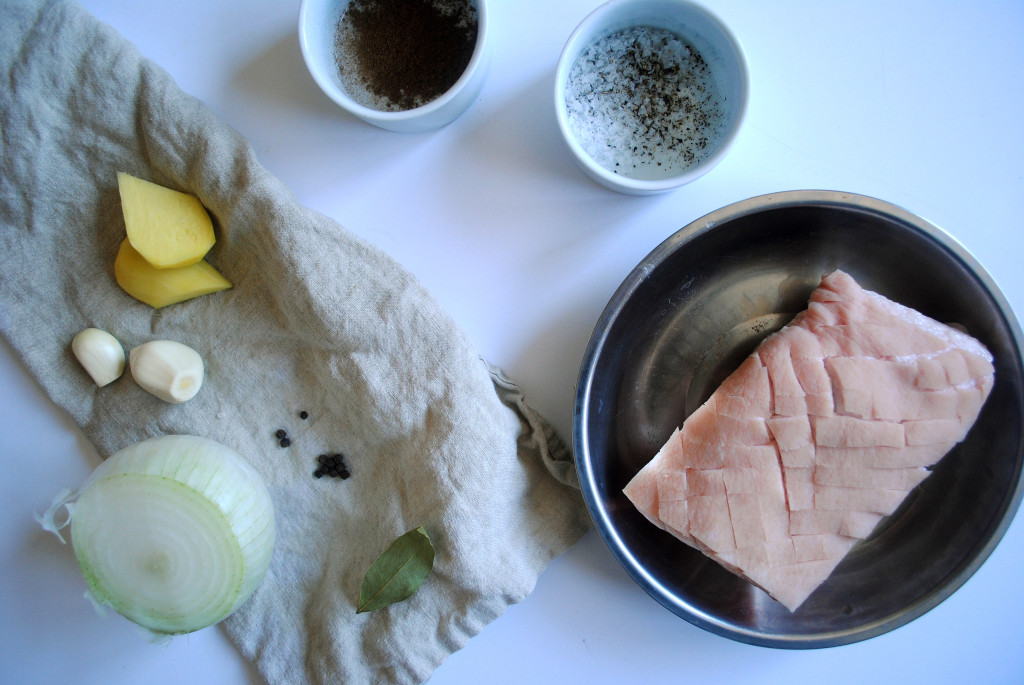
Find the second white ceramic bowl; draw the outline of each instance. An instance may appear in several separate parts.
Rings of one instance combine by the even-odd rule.
[[[569,38],[559,59],[555,82],[555,104],[559,127],[572,155],[586,174],[606,187],[629,194],[654,194],[674,189],[705,174],[721,161],[738,133],[746,110],[749,92],[749,77],[742,48],[732,32],[710,11],[688,0],[611,0],[588,15]],[[676,174],[654,179],[639,179],[615,173],[597,162],[585,151],[577,139],[568,120],[566,105],[566,89],[570,72],[580,54],[593,43],[617,31],[636,26],[647,26],[669,30],[693,45],[709,65],[713,78],[724,95],[724,121],[721,133],[715,140],[713,151],[701,160]]]

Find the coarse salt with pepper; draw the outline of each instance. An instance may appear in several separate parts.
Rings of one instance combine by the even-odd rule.
[[[565,93],[567,121],[576,140],[593,160],[610,171],[635,179],[661,179],[681,173],[709,156],[724,128],[724,96],[716,84],[709,66],[697,49],[670,30],[647,26],[635,26],[620,30],[598,40],[582,51],[570,70]]]

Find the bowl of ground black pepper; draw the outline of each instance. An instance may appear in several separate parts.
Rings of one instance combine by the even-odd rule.
[[[335,103],[362,120],[386,129],[403,132],[422,132],[442,127],[457,118],[478,98],[488,67],[487,13],[485,0],[303,0],[300,7],[299,36],[303,57],[316,83]]]
[[[672,190],[701,177],[721,161],[737,135],[746,111],[750,80],[741,46],[727,26],[707,9],[687,0],[611,0],[588,15],[568,39],[556,69],[555,104],[559,126],[570,152],[586,174],[606,187],[629,194],[652,194]]]

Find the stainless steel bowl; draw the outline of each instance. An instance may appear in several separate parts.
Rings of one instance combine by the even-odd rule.
[[[695,625],[742,642],[780,648],[828,647],[859,641],[899,627],[932,609],[962,585],[981,566],[1003,535],[1022,499],[1024,388],[1024,339],[1015,317],[993,281],[966,250],[938,228],[900,208],[872,198],[829,191],[796,191],[756,197],[721,209],[684,227],[654,250],[620,286],[600,318],[584,356],[575,401],[574,451],[583,493],[597,529],[626,571],[659,603]],[[671,433],[763,339],[801,310],[822,275],[841,267],[866,287],[942,321],[960,324],[989,347],[995,358],[996,386],[972,431],[869,539],[856,546],[830,577],[795,613],[645,520],[621,492],[625,484],[650,459]]]

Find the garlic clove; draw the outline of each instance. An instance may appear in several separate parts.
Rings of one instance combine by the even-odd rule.
[[[121,376],[125,366],[125,355],[124,350],[119,341],[112,334],[97,328],[86,328],[78,333],[73,339],[71,345],[72,352],[78,361],[99,387],[106,386]]]
[[[171,340],[157,340],[145,343],[132,349],[129,356],[129,364],[133,378],[144,389],[164,401],[170,403],[179,403],[187,401],[197,394],[202,384],[204,376],[204,366],[201,356],[189,346]]]

